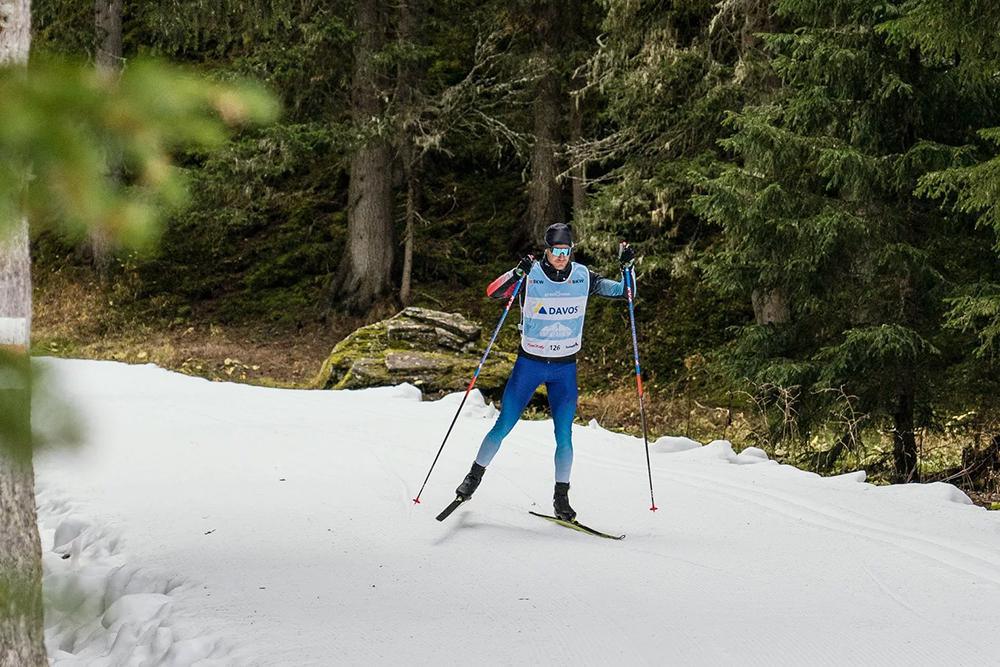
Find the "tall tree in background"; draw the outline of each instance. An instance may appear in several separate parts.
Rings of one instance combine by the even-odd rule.
[[[534,28],[531,67],[538,74],[532,111],[533,143],[530,162],[529,202],[526,223],[526,231],[529,241],[538,243],[542,238],[546,227],[552,224],[565,222],[566,217],[562,200],[562,185],[559,179],[563,140],[564,85],[561,52],[565,36],[564,31],[567,8],[564,0],[554,0],[546,2],[530,2],[527,14]]]
[[[663,385],[675,380],[688,388],[694,375],[708,391],[717,391],[721,382],[710,383],[700,361],[727,338],[727,328],[746,317],[746,295],[724,297],[703,278],[701,256],[718,241],[720,230],[693,212],[690,199],[703,180],[723,168],[728,157],[717,141],[729,133],[721,121],[753,94],[743,86],[740,44],[744,15],[728,13],[728,4],[711,0],[685,0],[666,5],[658,0],[641,0],[637,2],[602,2],[599,44],[586,63],[586,98],[592,110],[584,141],[570,145],[570,164],[587,164],[590,191],[584,210],[573,214],[589,252],[612,253],[622,237],[637,244],[643,259],[637,270],[663,288],[643,293],[644,308],[637,311],[643,332],[662,343],[650,349],[647,366]]]
[[[1000,24],[1000,4],[986,0],[906,0],[879,29],[901,47],[918,49],[930,66],[947,71],[961,82],[963,89],[976,92],[975,104],[986,113],[980,119],[977,134],[951,150],[948,168],[926,174],[919,181],[918,194],[939,200],[945,209],[976,216],[978,225],[985,230],[992,230],[994,249],[1000,254],[1000,146],[1000,63],[1000,42],[997,38],[997,28]],[[948,314],[949,324],[956,328],[975,332],[980,339],[976,355],[980,365],[992,371],[1000,345],[1000,262],[995,262],[996,271],[982,273],[974,280],[959,284]]]
[[[961,239],[959,257],[949,281],[944,322],[947,331],[959,333],[946,353],[955,356],[955,341],[966,352],[950,370],[947,382],[941,385],[945,398],[956,413],[966,413],[967,405],[975,405],[975,421],[991,435],[985,442],[1000,443],[1000,419],[994,399],[1000,394],[1000,272],[1000,77],[1000,43],[997,39],[997,27],[1000,23],[1000,4],[986,0],[907,0],[878,28],[893,44],[920,52],[927,67],[946,72],[966,93],[967,102],[955,105],[955,116],[941,120],[966,123],[976,134],[957,134],[948,142],[946,168],[925,174],[918,180],[917,194],[938,202],[951,218],[973,217],[977,230]],[[972,446],[963,451],[963,467],[978,455]],[[975,473],[988,480],[989,467],[984,465]],[[970,108],[980,111],[979,115],[969,113]]]
[[[97,45],[95,53],[95,63],[99,71],[110,76],[116,75],[122,67],[122,0],[95,0],[95,25],[97,33]]]
[[[397,67],[395,103],[397,107],[397,123],[396,140],[403,177],[404,197],[404,224],[403,263],[400,284],[400,301],[405,306],[409,306],[412,296],[412,274],[415,227],[418,215],[417,207],[420,152],[415,143],[414,123],[418,112],[416,97],[417,79],[419,75],[417,48],[417,41],[422,7],[420,0],[398,0],[398,13],[397,36],[399,48]]]
[[[586,207],[587,170],[587,159],[580,154],[579,147],[586,142],[587,134],[595,124],[593,120],[599,107],[588,98],[587,64],[597,47],[596,39],[599,24],[605,13],[593,2],[568,4],[565,19],[567,37],[564,57],[568,66],[567,84],[568,96],[568,118],[567,139],[563,150],[565,168],[564,175],[570,179],[572,210],[572,218],[574,222],[582,217]],[[599,99],[595,94],[594,101]]]
[[[384,123],[386,78],[379,56],[387,42],[388,20],[387,6],[380,0],[358,0],[355,6],[355,27],[354,64],[351,88],[351,114],[358,137],[358,143],[350,159],[350,180],[348,194],[348,238],[338,271],[331,286],[330,306],[357,312],[365,312],[376,299],[389,292],[392,286],[391,273],[395,251],[392,181],[392,149],[385,135]]]
[[[795,407],[808,431],[810,419],[825,414],[824,389],[844,388],[859,399],[863,411],[889,424],[893,434],[893,477],[897,482],[918,479],[915,428],[928,422],[935,406],[933,388],[948,362],[941,352],[942,289],[970,230],[966,220],[949,218],[912,193],[921,177],[947,162],[947,144],[958,143],[982,111],[974,98],[947,71],[928,66],[917,49],[898,49],[875,30],[893,9],[889,5],[853,0],[817,4],[808,0],[779,0],[775,5],[785,29],[766,36],[771,66],[781,86],[767,103],[751,105],[729,118],[734,134],[722,142],[738,163],[706,183],[706,194],[696,197],[697,211],[724,229],[724,242],[713,258],[708,276],[722,289],[758,296],[780,289],[787,316],[746,326],[731,348],[732,371],[755,385],[802,390]],[[960,124],[948,121],[956,112],[965,116]]]
[[[568,142],[572,145],[577,145],[584,141],[584,116],[585,86],[578,76],[573,78],[574,87],[570,97]],[[586,160],[582,160],[569,165],[567,171],[571,180],[572,198],[572,216],[575,221],[584,212],[586,200]]]
[[[4,355],[5,379],[0,391],[4,405],[2,415],[5,428],[0,433],[0,607],[0,664],[34,666],[46,665],[41,594],[41,554],[35,506],[30,417],[30,398],[29,351],[32,307],[28,219],[17,207],[0,206],[0,215],[17,215],[16,221],[0,221],[0,354]],[[28,61],[31,33],[30,0],[1,0],[0,5],[0,69],[24,66]],[[25,196],[15,191],[2,199],[19,198]],[[26,174],[22,174],[21,189],[27,184]],[[27,162],[13,168],[29,169]]]
[[[609,249],[622,237],[643,241],[644,271],[657,267],[665,268],[673,262],[671,254],[690,240],[706,238],[703,222],[692,214],[689,199],[700,179],[720,168],[726,157],[716,142],[727,133],[720,123],[727,112],[738,108],[746,94],[738,75],[742,59],[736,25],[744,17],[724,15],[712,0],[690,0],[665,8],[655,0],[631,3],[605,3],[607,10],[601,26],[604,37],[589,63],[587,73],[588,95],[603,98],[602,123],[598,134],[574,149],[573,162],[588,161],[603,172],[585,222],[593,241]]]
[[[771,0],[730,0],[721,4],[721,11],[714,19],[716,27],[728,21],[731,30],[736,37],[735,46],[738,58],[736,69],[740,85],[756,104],[770,104],[780,82],[773,76],[767,56],[763,50],[760,34],[773,31],[775,27],[775,2]],[[774,282],[760,282],[750,293],[750,303],[757,326],[789,324],[791,316],[788,285],[781,280]]]
[[[489,162],[508,158],[521,163],[531,142],[529,133],[514,128],[526,126],[524,109],[529,108],[536,76],[524,71],[523,62],[515,54],[521,45],[504,4],[492,2],[473,6],[462,0],[452,0],[432,4],[410,0],[398,5],[395,90],[390,105],[395,137],[396,156],[402,176],[402,216],[405,222],[400,300],[405,305],[410,303],[414,253],[422,250],[416,240],[417,220],[423,222],[422,228],[431,231],[436,221],[426,215],[435,200],[449,199],[448,211],[454,210],[453,199],[430,184],[437,177],[453,182],[455,172],[481,173]]]
[[[95,23],[97,42],[95,52],[95,65],[103,76],[114,77],[118,76],[123,65],[122,54],[122,0],[95,0]],[[93,257],[93,263],[101,280],[107,279],[113,257],[113,251],[108,236],[99,230],[93,230],[90,236],[90,247]],[[120,156],[109,156],[110,178],[120,178]]]

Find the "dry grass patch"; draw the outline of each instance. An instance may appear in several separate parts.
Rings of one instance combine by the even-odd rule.
[[[139,302],[120,307],[85,269],[64,269],[47,273],[36,285],[34,294],[33,349],[34,354],[79,358],[115,360],[130,363],[153,363],[164,368],[212,379],[238,381],[269,386],[306,387],[334,345],[362,322],[354,318],[342,318],[327,326],[320,323],[289,329],[260,326],[227,326],[194,319],[180,321],[158,316],[156,304]]]

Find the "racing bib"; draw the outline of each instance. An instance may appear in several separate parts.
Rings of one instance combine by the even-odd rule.
[[[585,314],[590,285],[590,273],[587,268],[574,262],[567,280],[555,283],[546,276],[539,263],[535,263],[528,275],[524,302],[522,306],[521,345],[525,351],[540,357],[556,358],[576,354],[581,346]]]

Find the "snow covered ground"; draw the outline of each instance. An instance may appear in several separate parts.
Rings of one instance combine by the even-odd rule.
[[[362,664],[922,664],[1000,665],[996,612],[1000,598],[1000,513],[977,508],[949,484],[880,488],[863,483],[863,472],[827,479],[767,460],[763,452],[665,437],[653,447],[652,462],[658,512],[650,512],[642,440],[591,427],[574,426],[575,459],[571,499],[585,524],[629,535],[623,542],[598,539],[531,517],[527,510],[551,511],[553,448],[550,422],[521,422],[510,435],[473,500],[442,524],[433,518],[451,499],[496,411],[472,395],[418,506],[411,503],[461,396],[426,403],[412,386],[349,392],[288,391],[210,382],[149,367],[85,361],[40,360],[86,420],[86,442],[80,449],[45,451],[37,459],[50,654],[57,665],[222,664],[301,665]]]

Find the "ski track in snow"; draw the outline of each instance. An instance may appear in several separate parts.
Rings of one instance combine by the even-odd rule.
[[[760,489],[751,489],[726,483],[727,493],[736,498],[757,504],[768,509],[828,530],[833,530],[881,542],[894,547],[908,550],[958,570],[1000,585],[1000,558],[995,556],[992,560],[984,552],[974,553],[970,551],[954,548],[909,532],[900,531],[883,524],[857,516],[850,516],[849,512],[831,512],[823,510],[813,504],[787,494],[780,494]],[[682,476],[672,474],[671,479],[702,489],[711,490],[718,486],[718,481],[690,474]],[[703,485],[690,482],[692,478],[709,482]]]
[[[686,470],[681,474],[658,469],[655,475],[711,493],[723,494],[742,501],[749,502],[796,520],[812,524],[823,529],[836,531],[877,541],[924,556],[941,564],[1000,585],[1000,554],[977,550],[959,549],[908,531],[903,531],[843,509],[830,511],[790,494],[771,491],[759,486],[749,487],[732,483],[717,476],[708,477]],[[590,461],[609,468],[628,469],[618,465],[591,457]]]
[[[863,569],[868,576],[885,595],[895,601],[901,607],[911,614],[923,620],[927,620],[927,618],[889,587],[885,585],[881,579],[873,573],[866,564],[862,564]]]
[[[149,367],[100,362],[41,360],[91,425],[81,451],[49,451],[38,456],[39,508],[46,568],[47,642],[58,665],[286,665],[450,663],[469,655],[481,664],[738,664],[743,665],[1000,664],[1000,641],[991,622],[1000,593],[1000,514],[962,504],[965,496],[948,485],[875,488],[854,476],[824,478],[774,463],[752,447],[737,455],[721,440],[702,447],[679,438],[650,445],[659,513],[650,512],[641,439],[575,425],[574,504],[585,524],[629,536],[620,543],[585,535],[526,514],[551,510],[552,422],[522,422],[512,431],[474,498],[441,524],[433,518],[449,501],[497,412],[473,392],[418,505],[411,503],[462,395],[423,404],[412,386],[345,393],[274,390],[200,380]]]

